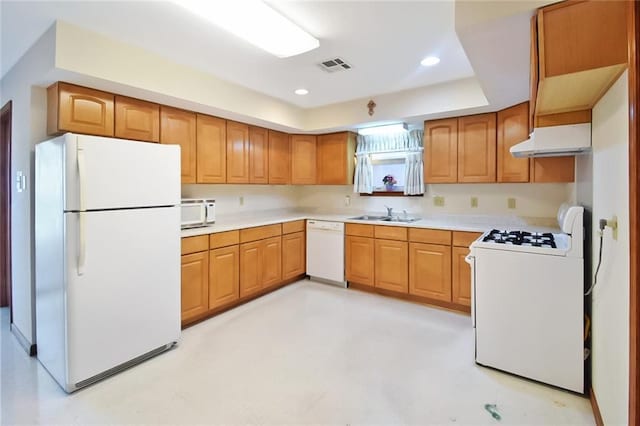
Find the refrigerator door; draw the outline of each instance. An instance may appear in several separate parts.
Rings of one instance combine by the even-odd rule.
[[[178,340],[180,333],[180,209],[176,206],[170,207],[72,213],[65,213],[66,241],[66,255],[67,383],[62,385],[68,391],[75,389],[75,385],[142,355]],[[82,216],[84,216],[84,232],[82,238],[79,231]]]
[[[178,145],[165,145],[84,135],[68,134],[62,137],[64,145],[65,201],[64,211],[79,211],[176,205],[180,204],[180,149]]]

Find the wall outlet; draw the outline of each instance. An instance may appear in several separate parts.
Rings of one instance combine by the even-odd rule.
[[[511,197],[507,199],[507,207],[510,209],[515,209],[516,207],[516,199]]]
[[[478,198],[476,197],[471,197],[470,200],[470,206],[473,208],[477,208],[478,206]]]
[[[245,197],[241,196],[239,198],[239,205],[242,206],[244,205],[244,198]]]
[[[349,205],[350,207],[351,197],[348,195],[346,195],[344,199],[344,205],[348,207]]]
[[[433,202],[434,206],[443,207],[445,204],[445,197],[441,196],[434,196],[433,198]]]

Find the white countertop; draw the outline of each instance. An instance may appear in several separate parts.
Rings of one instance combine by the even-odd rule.
[[[239,215],[219,215],[214,225],[204,227],[182,230],[181,237],[188,237],[253,227],[307,219],[378,225],[438,229],[457,231],[484,232],[493,229],[509,229],[526,230],[540,232],[560,232],[554,218],[531,218],[514,216],[472,215],[443,215],[423,217],[419,220],[411,223],[380,221],[366,221],[349,219],[367,213],[359,212],[344,213],[310,212],[283,210],[273,210]],[[379,213],[369,213],[367,214],[384,215]]]

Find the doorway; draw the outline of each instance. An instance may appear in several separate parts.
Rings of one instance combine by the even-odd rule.
[[[12,104],[10,100],[0,111],[0,307],[4,307],[9,306],[12,320],[11,301],[11,225],[10,207],[11,205],[11,138]]]

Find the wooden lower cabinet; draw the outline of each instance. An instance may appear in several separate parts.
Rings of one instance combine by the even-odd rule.
[[[203,314],[209,310],[209,288],[208,284],[209,278],[209,251],[205,251],[181,256],[181,321],[185,321]]]
[[[374,244],[375,248],[375,253],[373,258],[375,259],[375,278],[374,283],[375,287],[402,293],[408,293],[408,243],[405,241],[384,240],[376,239]]]
[[[280,283],[282,280],[282,240],[280,236],[277,236],[261,241],[261,260],[260,264],[261,280],[261,288],[267,288]]]
[[[470,265],[466,263],[465,258],[469,252],[469,247],[452,247],[452,302],[460,305],[469,306],[471,305],[471,270]]]
[[[346,236],[345,241],[346,281],[363,285],[374,286],[374,239],[365,237],[355,236]]]
[[[304,232],[298,232],[282,236],[282,279],[287,280],[302,275],[306,272],[306,259],[305,255],[306,251],[306,241]]]
[[[245,297],[257,292],[262,288],[261,284],[260,273],[262,256],[261,255],[261,240],[248,243],[244,243],[240,245],[240,297]]]
[[[409,293],[413,295],[449,302],[451,301],[451,247],[442,245],[415,243],[409,243]]]
[[[209,275],[209,310],[224,305],[239,299],[239,268],[240,262],[239,249],[238,245],[231,246],[210,250],[209,255],[210,262]]]

